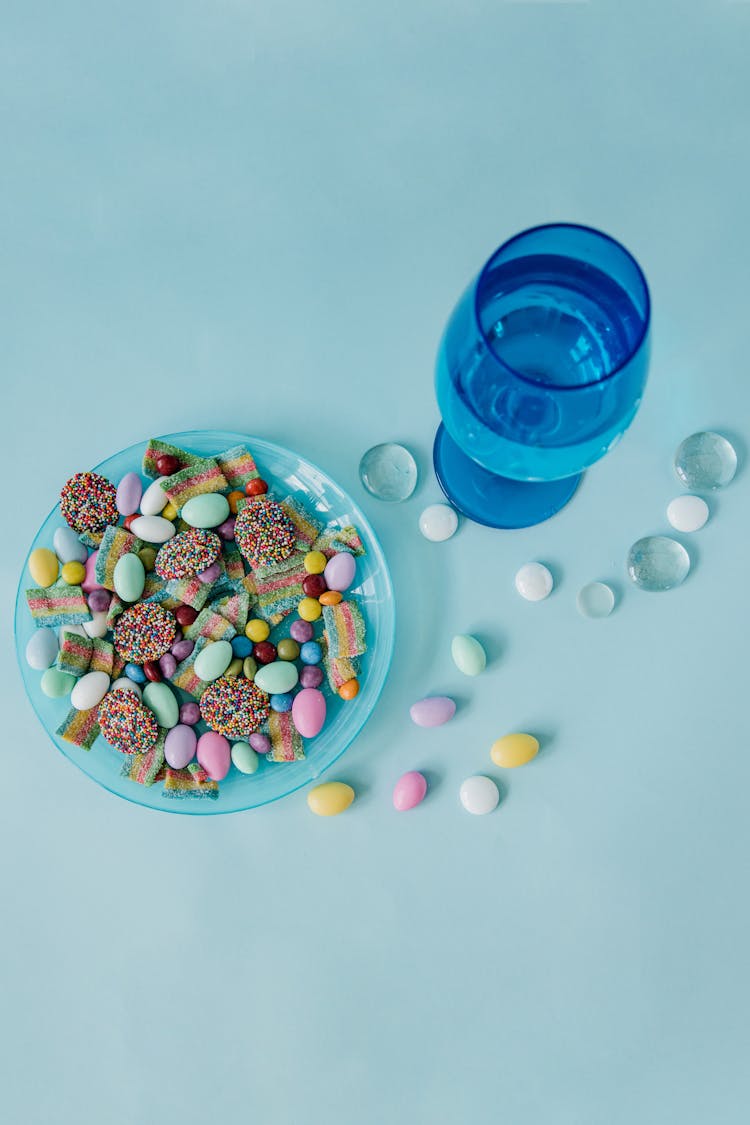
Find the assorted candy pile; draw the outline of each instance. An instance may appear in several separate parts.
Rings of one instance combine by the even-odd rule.
[[[88,750],[100,736],[124,756],[122,774],[142,785],[163,781],[165,797],[218,797],[218,785],[232,768],[245,775],[258,771],[260,754],[267,762],[282,763],[304,759],[304,740],[317,737],[325,723],[331,693],[349,701],[358,694],[361,657],[367,651],[365,622],[357,602],[348,597],[364,547],[355,527],[325,527],[293,497],[274,499],[250,452],[242,445],[212,457],[202,457],[155,439],[147,444],[141,472],[152,481],[145,490],[140,474],[129,472],[116,485],[95,472],[77,473],[62,488],[59,508],[67,525],[56,530],[51,548],[35,548],[28,561],[34,586],[26,590],[27,604],[38,628],[25,650],[29,665],[42,672],[41,689],[49,698],[69,698],[70,709],[56,732],[65,740]]]

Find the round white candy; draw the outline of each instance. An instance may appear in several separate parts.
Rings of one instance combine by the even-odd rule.
[[[707,521],[709,516],[709,509],[705,500],[695,495],[682,495],[672,499],[667,508],[667,517],[672,527],[681,532],[693,532],[701,529]]]
[[[166,477],[160,476],[149,486],[141,498],[140,507],[141,514],[144,516],[158,516],[167,504],[168,499],[161,486],[162,481],[166,480]]]
[[[458,517],[456,512],[449,504],[437,503],[427,507],[422,513],[419,519],[419,528],[422,535],[430,541],[437,542],[445,541],[454,535],[458,526]]]
[[[548,568],[540,563],[534,562],[526,564],[519,569],[515,577],[515,585],[518,592],[525,599],[531,601],[539,601],[545,599],[553,589],[553,577]]]
[[[107,620],[108,615],[106,611],[98,611],[92,613],[92,620],[83,623],[83,627],[87,636],[91,638],[103,638],[106,634],[108,629]]]
[[[474,815],[483,815],[491,812],[497,807],[500,797],[498,787],[492,779],[483,775],[476,775],[465,779],[460,788],[460,800],[466,811]]]

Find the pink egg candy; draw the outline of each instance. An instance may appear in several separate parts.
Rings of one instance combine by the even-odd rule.
[[[427,790],[427,783],[425,778],[419,771],[409,771],[399,778],[393,790],[393,805],[397,811],[407,811],[415,807],[423,801]]]
[[[95,571],[96,562],[98,555],[98,550],[91,553],[88,557],[85,564],[85,577],[81,584],[81,588],[83,592],[89,594],[94,590],[102,588],[100,583],[96,580]]]
[[[315,737],[320,731],[325,723],[326,713],[326,703],[325,698],[321,692],[315,688],[303,688],[294,698],[292,708],[292,718],[295,726],[301,736],[309,738]]]
[[[229,741],[222,735],[213,731],[208,731],[200,736],[197,743],[197,760],[212,780],[221,781],[227,776],[231,763],[231,753]]]
[[[354,580],[356,569],[356,563],[353,555],[345,551],[333,555],[326,565],[324,572],[324,578],[329,590],[343,592],[351,586]]]
[[[435,727],[446,723],[454,716],[456,709],[456,703],[448,696],[435,696],[423,699],[413,704],[410,709],[410,715],[413,722],[417,725],[424,727]]]

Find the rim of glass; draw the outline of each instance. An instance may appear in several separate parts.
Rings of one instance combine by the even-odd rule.
[[[218,802],[200,802],[206,806],[199,811],[180,801],[168,802],[157,808],[139,801],[135,792],[122,791],[89,774],[72,753],[58,744],[53,733],[49,731],[38,710],[22,669],[23,655],[16,627],[19,607],[23,608],[24,574],[37,537],[44,526],[59,510],[59,502],[50,510],[34,536],[21,569],[14,607],[13,638],[17,668],[27,699],[38,722],[56,749],[92,782],[118,798],[151,811],[181,816],[219,816],[247,812],[275,803],[312,784],[338,762],[356,739],[372,715],[385,689],[395,648],[396,624],[396,602],[393,582],[387,560],[379,539],[363,511],[346,490],[316,464],[288,447],[253,435],[230,431],[221,431],[226,437],[239,438],[260,447],[294,456],[298,462],[327,480],[349,503],[360,527],[365,531],[374,549],[373,555],[382,567],[392,607],[389,627],[386,635],[380,634],[384,643],[381,660],[384,665],[384,673],[373,698],[370,710],[358,718],[337,754],[310,777],[303,778],[284,793],[244,807],[230,809],[217,807]],[[158,440],[174,443],[178,439],[187,439],[214,431],[189,430],[158,435]],[[146,444],[143,440],[125,447],[103,459],[91,471],[97,471],[109,461]]]
[[[597,228],[578,223],[557,222],[537,225],[523,230],[499,245],[488,258],[479,273],[474,286],[473,308],[476,325],[480,336],[497,363],[515,377],[537,388],[542,386],[562,392],[580,392],[592,386],[599,386],[613,378],[628,365],[644,344],[650,326],[651,306],[650,292],[644,272],[633,254],[618,240]],[[566,385],[546,382],[542,383],[524,374],[500,358],[494,350],[482,324],[479,313],[478,300],[481,284],[492,263],[505,250],[520,240],[532,234],[553,230],[573,230],[593,235],[615,247],[634,267],[644,289],[645,303],[641,333],[625,359],[595,383],[580,385]]]

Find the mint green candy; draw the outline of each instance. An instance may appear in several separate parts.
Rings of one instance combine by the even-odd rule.
[[[114,568],[113,581],[116,594],[125,602],[132,603],[138,601],[143,592],[146,577],[144,565],[139,556],[133,552],[120,557]]]
[[[451,654],[456,667],[464,674],[468,676],[477,676],[486,668],[486,654],[480,642],[471,635],[462,634],[454,636],[451,647]]]
[[[258,755],[247,742],[241,741],[233,745],[231,751],[231,758],[234,765],[239,771],[245,774],[252,774],[257,771],[259,763]]]
[[[230,512],[228,500],[222,495],[215,492],[194,497],[187,501],[180,513],[182,520],[192,527],[204,529],[217,527],[228,518]]]
[[[256,673],[254,681],[255,685],[263,691],[270,695],[287,693],[297,684],[299,676],[296,666],[288,661],[277,661],[263,666]]]
[[[171,729],[177,725],[179,720],[179,707],[177,699],[169,686],[163,682],[149,682],[143,690],[143,702],[154,715],[159,726],[166,729]]]
[[[196,658],[194,664],[194,670],[196,675],[205,682],[214,681],[225,673],[233,660],[233,652],[230,642],[224,640],[220,640],[205,645]]]
[[[50,698],[61,698],[70,694],[76,682],[77,678],[54,667],[50,667],[43,674],[40,685],[43,693]]]

